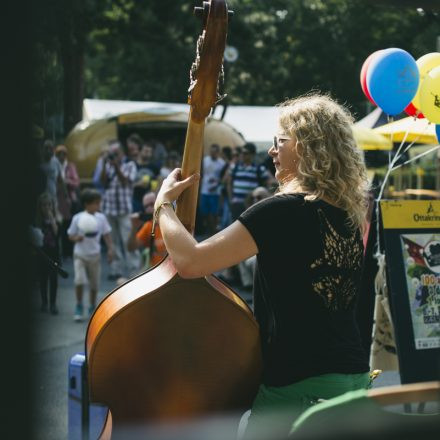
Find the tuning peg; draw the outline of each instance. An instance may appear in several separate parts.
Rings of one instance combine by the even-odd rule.
[[[203,20],[205,22],[208,16],[209,12],[210,4],[208,1],[204,1],[203,3],[203,7],[194,7],[194,15],[199,18]]]
[[[194,7],[194,15],[198,18],[203,19],[203,7]]]
[[[199,18],[205,21],[209,13],[210,4],[207,0],[203,2],[203,7],[194,7],[194,15]],[[234,11],[230,10],[228,10],[228,20],[231,20],[234,14]]]

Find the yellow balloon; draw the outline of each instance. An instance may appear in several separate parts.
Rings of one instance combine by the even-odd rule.
[[[420,77],[418,89],[412,101],[412,103],[417,109],[421,110],[420,95],[421,85],[427,73],[434,68],[440,66],[440,52],[432,52],[434,53],[429,53],[419,58],[416,62],[417,66],[419,70]]]
[[[421,85],[420,92],[420,108],[426,119],[435,124],[440,124],[440,66],[439,66],[429,71],[430,72],[425,77]]]

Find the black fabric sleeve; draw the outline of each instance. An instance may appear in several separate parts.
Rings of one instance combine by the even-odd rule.
[[[279,235],[285,233],[287,227],[291,231],[295,231],[296,223],[301,221],[302,216],[300,207],[304,205],[304,199],[300,196],[291,195],[287,196],[273,196],[263,200],[253,205],[241,214],[238,219],[248,230],[252,236],[258,248],[259,252],[263,252],[269,247],[274,248],[274,240],[280,241]]]

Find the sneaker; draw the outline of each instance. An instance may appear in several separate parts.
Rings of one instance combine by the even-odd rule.
[[[74,321],[78,322],[82,320],[83,318],[83,305],[81,304],[77,304],[75,309],[74,318],[73,316]]]

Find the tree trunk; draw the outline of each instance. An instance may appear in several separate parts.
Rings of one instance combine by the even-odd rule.
[[[61,28],[61,52],[64,75],[64,134],[67,135],[74,126],[78,122],[82,119],[82,104],[84,96],[84,62],[85,40],[84,29],[81,22],[81,18],[84,4],[83,0],[70,0],[65,3],[63,25]]]

